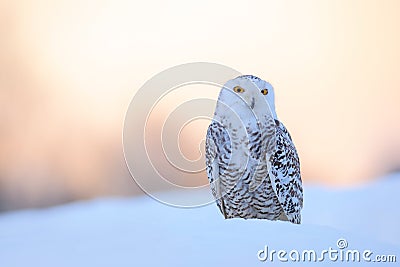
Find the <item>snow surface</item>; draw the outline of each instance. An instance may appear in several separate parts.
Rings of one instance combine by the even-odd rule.
[[[363,187],[344,190],[331,190],[321,187],[306,187],[302,225],[295,225],[285,222],[276,222],[261,220],[224,220],[215,205],[191,209],[175,208],[161,204],[147,196],[129,199],[101,199],[39,210],[30,210],[6,213],[0,216],[0,267],[23,266],[261,266],[292,265],[278,260],[261,262],[257,257],[257,253],[267,245],[270,250],[286,249],[288,253],[294,249],[300,251],[313,249],[319,252],[330,247],[337,249],[336,241],[340,238],[345,238],[348,243],[348,249],[370,250],[377,254],[397,255],[397,263],[386,263],[387,266],[396,266],[400,260],[400,233],[399,226],[400,212],[398,206],[400,202],[400,174]],[[347,263],[338,261],[334,263],[326,259],[321,265],[340,266]],[[366,262],[352,263],[350,265],[365,266]],[[302,262],[301,265],[310,264]]]

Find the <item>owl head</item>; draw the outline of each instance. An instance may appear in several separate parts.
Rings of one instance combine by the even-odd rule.
[[[277,119],[275,108],[274,95],[274,90],[271,84],[253,75],[242,75],[225,83],[225,84],[221,90],[218,101],[235,111],[239,113],[246,113],[250,112],[257,115],[265,114],[271,112],[272,116]]]

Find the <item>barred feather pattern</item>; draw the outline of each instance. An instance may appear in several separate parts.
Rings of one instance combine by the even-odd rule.
[[[247,125],[244,132],[234,128],[230,124],[228,119],[223,117],[219,122],[213,120],[208,129],[206,139],[206,162],[207,172],[213,196],[215,197],[217,205],[224,217],[228,219],[237,217],[247,219],[251,218],[288,221],[298,224],[301,220],[300,212],[303,204],[303,195],[300,171],[300,165],[298,155],[290,136],[284,125],[277,120],[266,116],[257,126]],[[235,154],[245,160],[237,161],[233,159]]]

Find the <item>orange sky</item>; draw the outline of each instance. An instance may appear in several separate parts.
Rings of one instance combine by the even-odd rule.
[[[3,130],[0,141],[4,148],[0,155],[3,177],[12,177],[16,173],[25,173],[33,167],[40,173],[52,172],[61,173],[66,184],[82,184],[79,174],[96,177],[96,167],[90,168],[81,162],[93,160],[93,165],[109,161],[96,151],[100,145],[119,154],[124,113],[134,93],[145,81],[166,68],[187,62],[200,61],[215,62],[229,66],[245,74],[253,74],[270,81],[275,88],[277,112],[291,132],[299,151],[305,181],[339,185],[351,185],[374,178],[400,166],[400,104],[400,34],[399,1],[249,1],[203,1],[196,3],[185,1],[39,1],[0,1],[0,50],[0,105],[4,109]],[[71,147],[71,137],[79,141],[79,156]],[[88,189],[99,181],[94,178],[86,180]],[[43,182],[47,175],[40,175],[31,184]],[[54,160],[55,151],[66,151]],[[122,168],[119,161],[113,164]]]

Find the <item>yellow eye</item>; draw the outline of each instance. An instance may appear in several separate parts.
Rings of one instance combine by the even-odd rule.
[[[239,93],[243,93],[245,91],[242,87],[238,86],[235,86],[233,89],[234,92]]]
[[[268,93],[268,89],[264,89],[262,91],[261,89],[261,93],[264,95],[267,95]]]

